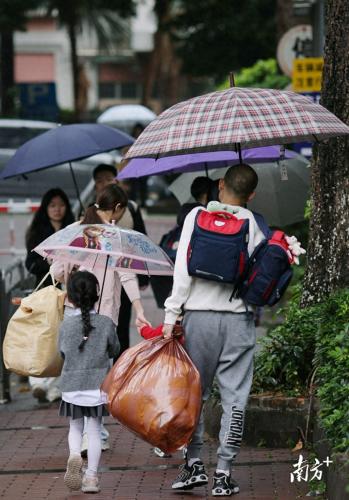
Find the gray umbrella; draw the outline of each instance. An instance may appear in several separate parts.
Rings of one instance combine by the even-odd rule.
[[[259,180],[255,198],[248,204],[248,208],[262,214],[270,225],[275,226],[283,226],[304,220],[304,212],[309,193],[310,174],[309,163],[303,156],[297,154],[296,158],[283,160],[279,162],[273,163],[254,164],[253,168],[257,172]],[[197,172],[181,174],[169,187],[181,204],[188,202],[193,201],[190,192],[190,187],[193,180],[201,174]],[[214,180],[222,178],[227,170],[227,167],[209,171],[210,178]]]

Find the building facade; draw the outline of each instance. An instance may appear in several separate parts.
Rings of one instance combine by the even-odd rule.
[[[77,47],[80,68],[79,89],[85,110],[102,110],[113,104],[140,102],[142,90],[142,59],[148,56],[153,49],[153,35],[156,29],[156,21],[153,11],[153,0],[147,0],[138,4],[136,16],[122,22],[124,27],[122,39],[114,43],[107,49],[101,48],[96,33],[86,25],[78,36]],[[69,40],[66,30],[59,25],[55,16],[48,17],[42,12],[34,12],[27,24],[27,31],[15,33],[15,82],[29,88],[33,99],[46,89],[43,84],[53,84],[57,102],[59,109],[73,109],[73,87]]]

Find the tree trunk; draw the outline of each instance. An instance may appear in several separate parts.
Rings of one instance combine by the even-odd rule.
[[[349,259],[348,255],[349,243],[349,137],[330,139],[327,144],[320,144],[315,148],[312,166],[311,195],[312,213],[310,223],[310,233],[307,259],[307,263],[302,300],[302,307],[322,301],[335,290],[349,286]],[[326,0],[326,27],[325,54],[321,103],[344,122],[349,125],[349,12],[347,0]]]
[[[148,106],[151,98],[155,81],[157,81],[160,98],[162,103],[162,107],[166,107],[170,103],[177,100],[173,98],[173,87],[168,83],[174,70],[172,63],[176,65],[176,70],[179,66],[175,53],[171,36],[168,25],[172,18],[173,12],[173,2],[170,0],[156,0],[154,8],[157,17],[158,25],[157,30],[154,36],[154,48],[150,56],[149,61],[145,69],[143,82],[143,87],[142,104]]]
[[[278,40],[292,27],[297,23],[294,18],[293,7],[293,0],[277,0],[276,5],[276,15],[277,37]]]
[[[15,92],[14,69],[14,47],[13,32],[9,32],[2,32],[0,36],[0,41],[1,47],[0,56],[1,66],[0,71],[1,109],[2,116],[10,117],[15,115]]]
[[[73,84],[73,92],[74,112],[76,121],[80,121],[80,114],[78,102],[79,84],[79,71],[77,51],[77,45],[76,26],[74,21],[68,23],[67,29],[70,42],[71,54],[71,61]]]
[[[148,61],[144,68],[144,72],[142,97],[142,101],[141,101],[143,105],[149,107],[155,82],[158,74],[158,70],[160,57],[161,45],[161,34],[158,28],[154,36],[154,47],[151,53]]]

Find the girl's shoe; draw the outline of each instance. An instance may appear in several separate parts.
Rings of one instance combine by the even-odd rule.
[[[156,455],[161,458],[171,458],[172,456],[173,455],[163,452],[160,448],[156,447],[153,450],[155,454]]]
[[[66,472],[64,476],[64,482],[67,487],[72,490],[80,490],[82,483],[82,471],[81,473],[82,465],[82,460],[81,456],[77,454],[72,454],[74,455],[70,455],[67,463],[67,467]]]
[[[47,392],[45,388],[43,386],[39,385],[34,385],[32,388],[32,393],[33,397],[37,399],[39,403],[47,402]]]
[[[85,474],[82,480],[82,486],[81,488],[82,492],[87,493],[96,493],[100,492],[99,481],[97,476],[88,476]]]

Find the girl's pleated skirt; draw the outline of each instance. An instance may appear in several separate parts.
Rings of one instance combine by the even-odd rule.
[[[66,402],[62,400],[60,405],[59,412],[59,416],[69,417],[73,419],[79,419],[85,417],[91,417],[95,418],[98,417],[109,416],[109,413],[106,408],[103,404],[96,406],[89,407],[87,406],[81,406]]]

